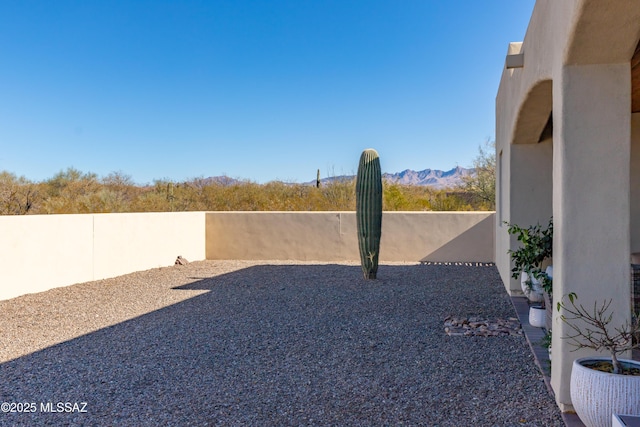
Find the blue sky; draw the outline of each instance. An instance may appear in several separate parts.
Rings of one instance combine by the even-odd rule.
[[[261,182],[276,180],[303,182],[314,180],[318,168],[324,176],[355,173],[361,150],[371,147],[379,151],[383,172],[470,167],[480,145],[495,138],[495,98],[509,41],[522,41],[534,4],[534,0],[259,0],[193,0],[0,1],[0,169],[40,182],[69,167],[103,176],[119,170],[140,184],[162,179],[180,180],[221,175]]]

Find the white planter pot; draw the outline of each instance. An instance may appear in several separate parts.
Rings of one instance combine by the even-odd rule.
[[[546,309],[541,307],[531,306],[529,310],[529,322],[531,326],[540,328],[546,326]]]
[[[542,302],[544,299],[543,294],[543,290],[540,282],[535,278],[531,276],[531,287],[529,287],[527,283],[529,279],[529,275],[523,271],[521,274],[521,287],[523,292],[528,299],[532,302]]]
[[[604,360],[609,362],[611,358],[601,357],[575,359],[572,368],[570,390],[571,398],[574,409],[586,427],[611,427],[612,414],[640,415],[640,376],[616,375],[595,370],[582,366],[584,362]],[[625,364],[631,364],[640,369],[640,361],[620,360]]]

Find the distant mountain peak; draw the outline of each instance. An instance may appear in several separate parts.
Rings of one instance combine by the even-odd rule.
[[[456,167],[446,171],[431,169],[426,169],[419,171],[408,169],[395,173],[383,173],[382,178],[388,182],[395,183],[402,185],[428,186],[437,189],[452,188],[462,183],[464,177],[474,174],[474,169],[469,169],[456,166]],[[197,180],[203,185],[216,184],[226,186],[241,184],[246,181],[225,176],[214,176]],[[321,183],[329,183],[337,181],[349,181],[355,179],[355,175],[341,175],[321,179]],[[307,185],[316,185],[316,180],[303,183]]]
[[[437,189],[448,188],[454,187],[462,183],[463,177],[473,174],[473,169],[468,169],[457,166],[447,171],[428,169],[419,171],[415,171],[408,169],[398,173],[387,173],[383,174],[383,178],[390,182],[405,185],[420,185],[433,187]]]
[[[406,169],[400,172],[392,173],[383,173],[382,178],[389,182],[404,185],[429,186],[436,189],[451,188],[456,186],[462,183],[463,177],[473,174],[474,170],[457,166],[447,171],[430,169],[426,169],[419,171],[415,171],[411,169]],[[344,175],[321,179],[322,184],[339,180],[341,181],[355,179],[353,175],[349,176]]]

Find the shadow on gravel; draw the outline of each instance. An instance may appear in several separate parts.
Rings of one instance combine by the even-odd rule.
[[[257,266],[221,276],[199,279],[180,289],[207,289],[208,293],[0,365],[0,402],[26,403],[36,413],[0,413],[0,425],[155,425],[218,425],[241,426],[331,425],[520,426],[563,425],[559,412],[549,396],[523,337],[447,337],[443,332],[443,320],[447,315],[496,317],[514,317],[514,311],[494,267],[426,265],[381,266],[376,281],[363,281],[359,266],[314,265],[296,266]],[[84,412],[46,413],[58,409]]]

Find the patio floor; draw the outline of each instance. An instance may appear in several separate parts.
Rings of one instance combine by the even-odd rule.
[[[205,261],[182,266],[169,267],[27,295],[0,303],[0,402],[14,402],[15,412],[0,413],[0,425],[294,425],[561,426],[565,425],[524,336],[458,337],[445,335],[443,321],[448,315],[496,319],[517,316],[494,266],[482,264],[448,265],[394,264],[380,266],[377,281],[363,281],[359,265],[279,262]]]
[[[551,365],[548,350],[542,346],[541,342],[545,334],[545,329],[533,327],[529,324],[529,304],[527,298],[523,297],[512,297],[512,302],[519,318],[528,343],[534,356],[536,364],[542,373],[544,378],[545,384],[550,395],[554,394],[550,384],[550,371]],[[566,427],[584,427],[584,425],[578,416],[573,413],[562,413],[562,417],[565,423]]]

